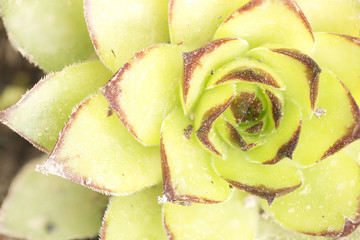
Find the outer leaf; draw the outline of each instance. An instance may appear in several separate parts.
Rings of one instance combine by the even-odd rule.
[[[15,47],[32,62],[39,66],[47,72],[54,71],[58,71],[69,65],[79,61],[87,60],[94,52],[86,27],[83,15],[83,8],[82,1],[76,0],[59,1],[39,0],[35,2],[31,0],[11,1],[13,0],[1,0],[0,3],[2,15],[10,40]]]
[[[359,22],[360,6],[360,2],[351,0],[319,0],[315,1],[311,0],[296,0],[302,10],[309,21],[314,32],[331,32],[349,35],[359,37],[360,21]]]
[[[105,1],[91,0],[84,0],[85,10],[85,16],[92,41],[98,54],[104,63],[115,73],[118,69],[138,52],[153,44],[169,42],[169,34],[167,17],[168,5],[168,0],[134,0],[130,1],[126,0],[109,0]]]
[[[337,75],[350,91],[353,96],[358,104],[360,106],[360,83],[359,79],[360,73],[360,39],[347,36],[328,33],[316,33],[316,43],[314,52],[313,57],[319,64],[319,65],[327,68]]]
[[[275,240],[334,240],[334,238],[317,237],[313,236],[306,235],[287,229],[282,226],[271,217],[269,213],[265,212],[262,212],[259,219],[258,225],[258,229],[257,234],[255,239],[258,240],[270,240],[268,239]],[[354,240],[356,239],[352,239],[350,240]]]
[[[100,238],[103,240],[117,240],[128,239],[137,240],[150,239],[163,240],[167,239],[165,231],[164,231],[161,219],[162,212],[161,211],[162,205],[158,203],[158,198],[161,194],[161,187],[157,186],[142,191],[129,196],[121,197],[113,197],[110,202],[104,220]]]
[[[220,25],[231,13],[250,1],[251,0],[220,0],[210,1],[194,0],[190,1],[182,0],[170,0],[169,7],[169,21],[171,41],[173,44],[177,44],[185,45],[189,51],[200,47],[211,41],[217,29]]]
[[[328,71],[325,71],[320,74],[319,83],[319,96],[315,107],[317,111],[313,117],[309,120],[304,121],[298,144],[294,154],[294,160],[303,165],[310,165],[325,158],[339,150],[345,146],[359,138],[360,136],[356,129],[360,126],[360,112],[359,108],[348,90],[333,74]],[[320,111],[326,111],[323,116]],[[316,148],[313,147],[316,142]]]
[[[46,239],[50,240],[63,239],[74,239],[92,237],[96,236],[100,227],[103,213],[107,203],[107,197],[55,176],[45,176],[34,171],[35,165],[40,161],[33,161],[25,166],[18,175],[10,188],[10,192],[2,206],[0,214],[0,232],[19,238],[34,239]]]
[[[254,0],[249,3],[228,17],[225,21],[219,28],[215,35],[215,39],[234,37],[237,37],[245,40],[249,42],[251,48],[258,47],[269,42],[276,43],[280,43],[292,48],[295,48],[308,53],[313,49],[314,39],[310,26],[303,14],[294,1],[290,0]]]
[[[190,206],[183,206],[171,203],[165,203],[164,208],[164,223],[170,239],[174,240],[176,239],[183,240],[190,239],[194,240],[211,239],[231,239],[248,240],[254,238],[256,226],[258,210],[257,206],[256,199],[246,199],[246,195],[239,191],[235,191],[231,199],[225,202],[217,204],[193,204]],[[245,205],[244,202],[249,200],[252,201]]]
[[[60,137],[54,149],[49,158],[46,162],[39,166],[39,170],[44,173],[48,173],[58,175],[91,188],[108,194],[121,195],[137,191],[147,186],[153,185],[161,181],[160,155],[160,149],[157,147],[150,147],[146,148],[135,140],[112,111],[106,100],[100,93],[88,99],[80,105],[76,111],[72,114],[69,121],[61,132]]]
[[[211,164],[211,155],[200,146],[195,133],[193,133],[193,126],[191,121],[183,115],[183,111],[178,109],[169,114],[164,121],[162,128],[162,145],[161,149],[162,157],[162,165],[164,185],[164,193],[168,201],[200,202],[211,203],[223,201],[227,199],[230,193],[229,184],[216,174]]]
[[[218,157],[214,157],[214,166],[217,172],[233,186],[250,193],[266,199],[270,205],[273,202],[274,198],[288,193],[300,187],[302,183],[302,179],[301,172],[291,163],[289,159],[285,159],[274,165],[264,165],[260,163],[250,162],[251,159],[246,159],[246,153],[239,150],[231,149],[229,147],[226,160]]]
[[[73,108],[82,101],[85,97],[94,92],[105,83],[111,77],[111,73],[102,65],[100,61],[93,61],[85,63],[71,66],[58,73],[48,75],[48,76],[40,81],[16,104],[4,111],[0,112],[0,120],[29,141],[41,150],[48,152],[52,150],[58,138],[60,130],[62,129],[69,117]]]
[[[360,168],[353,156],[346,151],[358,152],[359,145],[354,143],[343,150],[333,155],[313,166],[303,170],[304,176],[304,183],[300,188],[274,201],[273,205],[268,209],[280,223],[287,227],[296,231],[313,235],[326,236],[345,236],[352,232],[360,222],[359,216],[360,178]]]
[[[162,122],[168,113],[176,106],[180,106],[179,97],[179,91],[180,81],[183,75],[183,66],[181,53],[178,47],[169,45],[160,45],[151,47],[141,52],[134,58],[122,67],[107,84],[103,89],[104,94],[119,116],[122,122],[133,135],[136,138],[145,145],[155,145],[160,143],[160,130]]]

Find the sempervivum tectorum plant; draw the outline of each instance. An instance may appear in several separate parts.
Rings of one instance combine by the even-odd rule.
[[[335,238],[350,235],[360,223],[360,169],[359,165],[360,139],[360,42],[358,38],[360,26],[360,1],[296,0],[210,1],[160,0],[152,1],[84,0],[86,24],[95,50],[102,62],[95,60],[71,66],[42,80],[15,105],[0,113],[1,120],[43,151],[50,153],[48,160],[38,166],[38,171],[63,177],[102,193],[113,196],[106,211],[100,236],[105,239],[305,239],[309,235]],[[14,21],[19,17],[14,9],[20,9],[30,1],[1,0],[1,5],[5,23],[11,38],[41,66],[47,55],[45,49],[29,45]],[[52,70],[61,65],[88,58],[92,53],[72,54],[81,44],[78,37],[69,38],[68,50],[74,57],[45,61],[44,68]],[[38,1],[36,8],[55,8],[48,1]],[[55,7],[59,12],[68,11],[67,4]],[[70,25],[70,29],[82,29],[82,24]],[[61,14],[52,21],[61,23]],[[59,51],[55,44],[53,53]]]

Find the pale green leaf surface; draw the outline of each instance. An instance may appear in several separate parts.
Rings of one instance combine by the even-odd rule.
[[[108,68],[114,72],[118,69],[138,52],[152,45],[160,43],[166,43],[170,41],[168,26],[168,0],[154,0],[150,1],[146,0],[109,0],[105,1],[93,0],[84,0],[85,10],[85,17],[92,41],[99,56]]]
[[[354,143],[344,149],[313,166],[303,170],[304,181],[301,187],[294,191],[274,201],[271,207],[266,207],[265,202],[264,205],[277,221],[286,227],[296,231],[306,233],[318,235],[336,235],[342,231],[345,223],[345,217],[355,222],[359,221],[359,205],[358,201],[360,194],[360,168],[356,161],[358,156],[354,159],[353,155],[348,152],[358,153],[358,144]]]
[[[295,4],[291,1],[273,0],[254,0],[244,7],[235,12],[220,26],[215,35],[215,39],[237,37],[248,41],[250,48],[258,47],[269,42],[283,44],[289,47],[298,49],[306,53],[313,51],[314,39],[310,27]]]
[[[111,109],[103,94],[99,94],[85,100],[71,116],[69,121],[62,131],[58,142],[48,160],[38,168],[42,173],[58,175],[91,188],[94,190],[114,195],[122,195],[134,192],[148,186],[161,182],[160,151],[159,147],[145,147],[134,139]]]
[[[344,88],[343,84],[331,72],[323,70],[319,77],[319,89],[318,98],[315,107],[318,111],[327,111],[317,116],[314,114],[310,120],[304,120],[300,134],[300,138],[294,153],[293,160],[303,165],[310,165],[318,161],[320,161],[329,148],[335,144],[339,140],[349,134],[349,131],[354,131],[350,127],[357,123],[354,115],[353,103],[348,94],[348,90]],[[317,146],[314,148],[314,143]]]
[[[224,112],[229,105],[234,96],[235,92],[235,87],[231,84],[224,84],[211,89],[204,91],[196,107],[194,117],[194,128],[199,140],[203,143],[200,143],[207,151],[218,154],[222,155],[225,149],[224,146],[224,142],[216,131],[214,121],[210,122],[208,121],[214,120],[219,117],[222,112]]]
[[[263,71],[265,77],[272,78],[270,79],[275,81],[273,85],[277,85],[278,88],[284,88],[284,84],[283,84],[281,79],[275,71],[271,68],[265,64],[255,59],[245,57],[241,57],[224,65],[217,69],[213,71],[213,73],[209,80],[206,88],[211,88],[217,85],[225,83],[234,82],[245,81],[249,81],[252,79],[238,79],[230,80],[223,82],[222,80],[230,74],[240,72],[245,70],[254,69],[258,69]]]
[[[241,56],[248,51],[248,43],[240,39],[235,38],[231,39],[224,39],[212,42],[205,46],[192,52],[182,54],[184,55],[185,71],[184,82],[181,89],[184,97],[183,106],[185,113],[189,113],[196,104],[196,102],[204,89],[213,71],[225,64],[233,60],[237,57]]]
[[[49,75],[40,81],[16,104],[0,113],[0,117],[1,121],[17,132],[41,150],[48,152],[52,150],[59,136],[59,133],[69,118],[73,108],[83,100],[88,95],[95,92],[111,77],[111,73],[104,67],[100,61],[91,61],[66,68],[60,72]]]
[[[283,91],[284,93],[285,102],[292,100],[296,102],[300,106],[302,115],[304,119],[312,117],[311,92],[311,84],[310,84],[313,79],[310,79],[311,73],[315,70],[312,68],[301,58],[307,57],[306,55],[300,56],[303,54],[299,52],[294,52],[294,56],[286,55],[279,52],[275,52],[277,49],[273,50],[264,48],[257,48],[248,52],[247,56],[257,59],[271,67],[280,77],[282,79],[286,89]],[[286,48],[282,50],[287,51]],[[311,61],[309,57],[307,60]],[[289,51],[293,51],[290,48]],[[316,65],[312,66],[315,67]]]
[[[162,204],[158,204],[158,199],[162,194],[162,189],[159,185],[128,196],[120,197],[113,197],[111,200],[104,218],[103,227],[101,233],[101,240],[142,240],[146,239],[153,240],[166,240],[167,238],[162,222]]]
[[[189,239],[193,240],[214,239],[226,239],[249,240],[254,239],[256,229],[258,210],[256,200],[244,193],[236,190],[228,201],[217,204],[203,204],[195,203],[190,206],[184,206],[171,203],[165,203],[163,211],[164,211],[164,222],[168,232],[172,239],[186,240]]]
[[[167,114],[173,110],[176,106],[180,106],[179,89],[180,84],[183,74],[183,62],[181,52],[177,46],[167,45],[160,45],[151,47],[138,54],[131,60],[119,71],[114,76],[103,89],[104,94],[114,109],[118,114],[122,122],[137,139],[145,145],[158,145],[160,142],[160,131],[161,125]]]
[[[289,143],[296,137],[298,132],[301,127],[302,123],[302,116],[298,104],[291,100],[285,100],[285,103],[283,111],[283,117],[278,128],[276,129],[270,134],[264,138],[264,142],[252,148],[246,152],[246,157],[251,161],[264,163],[274,159],[279,156],[278,155],[280,148]]]
[[[39,66],[47,72],[54,71],[59,71],[66,66],[79,61],[83,61],[88,59],[95,54],[85,23],[83,11],[83,5],[81,0],[52,1],[46,0],[39,0],[35,1],[31,0],[11,1],[13,0],[1,0],[0,4],[2,16],[8,35],[13,45],[25,56],[32,62]]]
[[[313,57],[321,67],[323,66],[327,68],[337,75],[350,91],[353,96],[358,104],[359,106],[360,102],[360,39],[353,38],[334,34],[326,33],[315,33],[316,42],[315,49]]]
[[[358,37],[360,36],[360,22],[359,18],[360,10],[360,1],[348,0],[296,0],[297,4],[298,4],[308,20],[309,21],[314,32],[333,32]]]
[[[75,239],[93,237],[97,235],[101,225],[101,220],[108,201],[107,197],[90,190],[71,182],[55,176],[46,176],[40,173],[35,172],[35,165],[41,161],[39,159],[26,165],[17,176],[11,186],[9,194],[2,206],[0,213],[0,232],[4,233],[10,236],[21,238],[42,240]]]
[[[208,43],[212,40],[217,29],[221,24],[231,13],[250,1],[251,0],[218,0],[212,1],[194,0],[190,1],[182,0],[170,0],[169,7],[169,21],[171,41],[174,44],[180,44],[186,46],[187,50],[190,51],[200,47]]]
[[[334,240],[334,238],[323,237],[315,236],[311,236],[292,231],[282,226],[271,217],[268,212],[263,212],[260,216],[259,218],[257,232],[255,240]],[[351,238],[350,239],[346,238],[340,240],[356,240],[356,237],[355,239]],[[354,235],[356,234],[351,234]]]
[[[256,191],[258,196],[271,200],[278,195],[281,195],[293,189],[295,189],[301,185],[302,179],[301,171],[287,158],[283,159],[278,163],[271,165],[265,165],[255,162],[251,162],[252,159],[246,156],[247,153],[240,150],[229,148],[227,152],[227,158],[223,159],[219,157],[213,157],[214,166],[219,175],[226,179],[235,186],[254,194]]]
[[[193,128],[192,123],[183,113],[182,109],[178,109],[171,112],[164,121],[162,128],[162,160],[164,180],[165,194],[169,200],[191,202],[219,202],[227,199],[230,193],[229,184],[216,174],[211,164],[211,155],[200,146]]]

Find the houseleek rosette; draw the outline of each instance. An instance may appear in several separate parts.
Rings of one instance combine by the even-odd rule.
[[[358,105],[360,101],[360,41],[357,37],[359,24],[355,17],[360,11],[360,3],[338,1],[325,7],[338,18],[330,19],[321,18],[313,4],[324,7],[328,1],[255,0],[251,1],[169,1],[108,1],[84,0],[85,16],[92,42],[100,58],[110,71],[105,68],[100,61],[92,61],[71,66],[42,80],[17,104],[1,113],[1,120],[42,150],[51,152],[47,161],[37,167],[44,174],[55,174],[106,194],[113,195],[104,219],[101,237],[107,239],[251,239],[260,235],[257,201],[249,195],[257,196],[261,207],[283,226],[294,231],[314,236],[341,237],[352,233],[359,224],[360,170],[359,165],[360,111]],[[72,107],[80,103],[72,113]]]

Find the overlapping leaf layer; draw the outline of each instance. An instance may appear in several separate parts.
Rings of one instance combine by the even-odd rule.
[[[284,227],[306,235],[333,237],[341,237],[351,234],[359,224],[360,172],[359,162],[360,142],[360,40],[357,35],[358,23],[350,17],[360,13],[360,6],[350,1],[332,1],[327,14],[338,16],[337,23],[330,21],[327,26],[309,1],[277,0],[227,1],[176,0],[147,2],[139,0],[127,4],[123,1],[100,2],[92,0],[85,0],[85,16],[92,41],[100,58],[113,73],[124,64],[97,93],[96,89],[110,78],[108,71],[98,66],[99,62],[70,67],[63,71],[62,92],[72,87],[72,81],[78,81],[81,93],[71,92],[66,109],[74,108],[69,120],[65,125],[59,122],[50,128],[51,134],[37,130],[45,124],[40,118],[50,115],[63,104],[63,93],[52,95],[51,103],[43,104],[48,99],[44,93],[58,86],[57,75],[46,79],[32,90],[16,105],[0,114],[2,121],[19,132],[41,149],[50,150],[58,138],[48,160],[39,167],[40,171],[61,176],[103,193],[114,195],[103,222],[102,239],[149,238],[190,239],[253,239],[261,236],[259,208],[263,209]],[[33,122],[23,121],[24,109],[40,106],[44,111],[29,112]],[[95,67],[100,69],[95,74],[79,75],[82,71],[89,72]],[[340,32],[338,22],[352,25]],[[326,1],[317,1],[314,5],[325,8]],[[95,88],[89,88],[85,81],[93,81]],[[328,31],[336,33],[313,33],[317,31]],[[59,126],[65,126],[58,137]],[[51,137],[41,138],[38,133]],[[142,226],[137,222],[144,217]],[[161,15],[153,15],[159,10]]]

